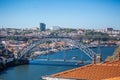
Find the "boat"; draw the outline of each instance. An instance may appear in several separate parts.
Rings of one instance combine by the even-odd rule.
[[[73,56],[72,58],[73,60],[77,59],[77,56]]]

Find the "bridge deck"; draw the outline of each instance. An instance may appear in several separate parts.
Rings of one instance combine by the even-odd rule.
[[[66,66],[80,66],[85,65],[91,63],[91,61],[85,61],[75,60],[71,60],[57,59],[38,59],[34,60],[30,60],[31,65],[32,64],[36,64],[47,65],[53,65]]]
[[[88,60],[86,61],[76,60],[72,60],[60,59],[49,59],[45,58],[47,59],[34,59],[30,61],[51,61],[56,62],[54,61],[59,62],[75,62],[80,63],[81,62],[86,63],[90,63],[92,61]]]

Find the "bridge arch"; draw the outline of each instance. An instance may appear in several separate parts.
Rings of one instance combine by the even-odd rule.
[[[69,43],[73,44],[74,47],[78,48],[82,51],[83,51],[92,61],[94,56],[94,58],[98,55],[86,45],[85,45],[79,41],[77,40],[72,39],[67,37],[44,37],[46,38],[41,38],[36,42],[30,44],[21,51],[18,53],[18,59],[19,59],[23,58],[25,54],[26,54],[32,49],[40,44],[44,43],[48,41],[54,41],[52,42],[58,41],[71,42]]]

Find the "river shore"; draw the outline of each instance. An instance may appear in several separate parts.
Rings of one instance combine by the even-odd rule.
[[[23,59],[17,60],[19,59],[15,59],[9,62],[5,61],[7,62],[0,62],[0,72],[8,68],[8,67],[12,67],[20,65],[29,64],[29,61],[27,59]]]

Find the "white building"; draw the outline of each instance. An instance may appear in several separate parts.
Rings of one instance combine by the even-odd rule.
[[[51,27],[51,30],[60,30],[61,29],[60,26],[55,26]]]

